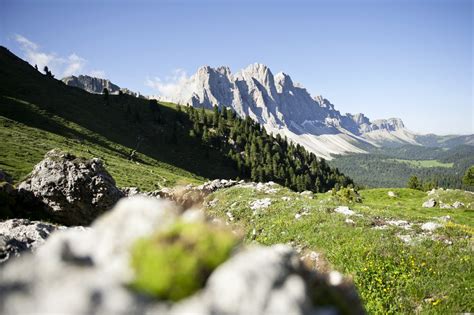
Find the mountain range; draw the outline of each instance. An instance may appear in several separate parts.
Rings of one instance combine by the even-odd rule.
[[[395,118],[371,120],[362,113],[352,114],[341,114],[329,100],[321,96],[313,96],[302,86],[293,82],[290,76],[282,72],[273,75],[272,70],[263,64],[255,63],[234,74],[226,67],[213,68],[209,66],[203,66],[193,75],[179,84],[172,95],[151,97],[159,100],[197,107],[202,107],[210,109],[214,106],[231,108],[241,117],[248,116],[257,121],[269,132],[282,135],[303,146],[310,151],[323,158],[332,159],[334,155],[352,153],[366,153],[375,148],[388,146],[390,147],[408,144],[436,147],[450,147],[463,144],[474,145],[474,135],[460,136],[455,135],[451,136],[423,135],[410,131],[400,118]],[[93,93],[101,93],[105,86],[113,93],[123,90],[109,81],[85,76],[63,78],[63,82],[69,85],[79,87]]]

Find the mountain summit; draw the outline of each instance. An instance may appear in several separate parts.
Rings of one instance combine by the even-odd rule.
[[[383,143],[409,143],[416,144],[415,135],[408,131],[401,120],[397,118],[384,119],[371,121],[363,114],[341,114],[330,101],[321,96],[312,97],[304,87],[294,83],[290,76],[282,72],[275,75],[266,65],[255,63],[234,74],[226,67],[213,68],[208,66],[201,67],[195,74],[181,84],[174,95],[159,99],[200,107],[211,108],[215,105],[230,107],[241,117],[248,116],[257,121],[265,127],[267,131],[284,135],[305,147],[321,157],[330,158],[332,154],[339,154],[349,152],[365,152],[364,148],[368,146],[377,146]]]

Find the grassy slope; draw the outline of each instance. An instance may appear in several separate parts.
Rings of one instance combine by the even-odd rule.
[[[290,243],[303,246],[307,249],[321,252],[332,266],[353,278],[369,313],[412,313],[417,312],[442,314],[465,311],[474,311],[474,273],[472,237],[474,233],[474,195],[457,191],[442,192],[439,198],[446,202],[456,199],[468,205],[469,209],[427,209],[421,207],[422,202],[429,198],[426,193],[408,189],[391,189],[399,196],[393,199],[387,196],[389,189],[373,189],[360,191],[364,202],[348,206],[362,216],[352,216],[355,226],[345,223],[345,216],[332,211],[336,205],[345,204],[333,199],[330,194],[317,194],[313,200],[280,187],[276,194],[268,194],[249,188],[234,187],[219,191],[210,196],[208,201],[217,200],[215,205],[208,208],[209,213],[230,222],[226,212],[231,212],[234,218],[232,222],[237,224],[244,230],[248,242],[255,241],[263,244]],[[401,241],[397,234],[416,236],[421,234],[420,224],[430,221],[439,222],[436,217],[450,215],[453,220],[442,228],[410,245]],[[415,224],[414,228],[408,231],[398,227],[391,226],[384,230],[373,229],[373,222],[378,219],[403,219]],[[273,203],[269,207],[254,214],[249,205],[250,201],[269,197]],[[296,219],[295,214],[307,208],[309,215]],[[290,197],[291,201],[283,201],[282,196]],[[443,241],[452,241],[451,246]],[[253,236],[254,228],[257,234]],[[431,236],[437,237],[432,241]]]
[[[0,167],[13,175],[16,182],[29,172],[34,164],[41,160],[45,152],[56,147],[66,149],[85,156],[98,156],[104,158],[111,173],[120,186],[131,185],[147,189],[153,189],[162,185],[170,186],[176,184],[188,182],[199,182],[207,178],[234,178],[237,172],[231,167],[228,159],[218,152],[213,150],[208,151],[200,140],[189,135],[190,123],[185,119],[175,124],[177,115],[176,106],[172,104],[160,105],[163,121],[158,124],[154,122],[147,101],[129,96],[109,96],[108,106],[101,95],[93,95],[79,89],[66,86],[61,82],[44,76],[28,64],[10,53],[4,48],[0,47],[0,133],[2,137],[0,144]],[[138,153],[135,162],[128,161],[128,157],[135,148]],[[172,129],[176,130],[177,143],[171,141]]]

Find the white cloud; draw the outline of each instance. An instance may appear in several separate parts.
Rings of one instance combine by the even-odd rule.
[[[37,50],[38,49],[38,45],[34,43],[22,35],[16,34],[15,36],[15,40],[21,45],[27,49],[33,50]]]
[[[176,69],[171,76],[166,76],[163,80],[159,77],[151,78],[153,79],[147,78],[145,84],[145,85],[152,88],[156,90],[160,96],[166,98],[170,98],[176,96],[182,89],[182,87],[186,85],[189,80],[189,78],[186,73],[183,69]]]
[[[54,53],[47,53],[40,50],[40,46],[22,35],[16,34],[14,38],[19,45],[22,51],[24,52],[26,60],[33,65],[37,65],[41,72],[46,65],[57,78],[83,73],[86,62],[88,61],[74,53],[66,57],[59,56]]]
[[[98,78],[105,78],[106,76],[105,72],[103,70],[99,70],[95,69],[96,70],[91,70],[89,73],[90,76]]]
[[[67,58],[66,63],[66,69],[65,69],[63,74],[64,76],[68,76],[79,73],[83,68],[86,61],[85,59],[73,53]]]

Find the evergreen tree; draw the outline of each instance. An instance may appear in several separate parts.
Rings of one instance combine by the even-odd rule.
[[[463,184],[467,186],[474,186],[474,164],[473,166],[469,167],[466,171],[463,177]]]
[[[414,175],[410,177],[407,184],[407,187],[413,189],[421,190],[422,186],[422,185],[418,179],[418,177]]]
[[[104,88],[102,93],[103,95],[104,103],[105,105],[109,105],[109,92],[107,88]]]

